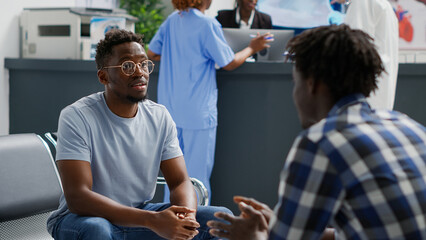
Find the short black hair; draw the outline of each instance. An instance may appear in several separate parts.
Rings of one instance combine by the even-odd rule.
[[[287,46],[288,56],[294,60],[296,69],[299,71],[304,79],[311,78],[315,81],[321,81],[328,86],[335,101],[350,94],[357,93],[361,93],[367,97],[377,88],[377,82],[376,78],[385,71],[383,64],[371,37],[363,31],[352,29],[346,24],[337,25],[323,26],[312,29],[306,30],[299,35],[290,40]]]
[[[133,32],[121,29],[114,29],[107,32],[104,39],[100,41],[97,45],[95,61],[98,69],[99,70],[103,68],[107,59],[111,56],[113,46],[128,42],[136,42],[140,44],[144,48],[143,39],[143,35],[133,33]]]

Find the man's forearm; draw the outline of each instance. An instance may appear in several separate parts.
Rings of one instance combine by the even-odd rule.
[[[183,181],[183,182],[172,189],[170,189],[170,201],[172,205],[183,206],[190,207],[188,208],[196,209],[197,207],[197,197],[193,186],[190,180],[188,179],[187,181]]]
[[[235,56],[233,60],[227,65],[222,68],[226,70],[229,71],[230,71],[235,69],[243,64],[247,58],[256,53],[251,47],[246,47],[246,48],[242,50],[239,52],[235,53]]]
[[[149,229],[150,220],[153,216],[154,212],[143,210],[136,208],[126,206],[119,203],[109,198],[97,193],[90,190],[86,190],[87,192],[82,193],[73,195],[80,195],[77,197],[66,195],[68,206],[71,212],[79,215],[86,216],[102,217],[114,224],[131,227],[148,227]]]

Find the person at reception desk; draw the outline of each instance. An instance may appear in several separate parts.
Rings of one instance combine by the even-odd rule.
[[[56,161],[61,178],[63,190],[58,210],[54,211],[48,219],[48,231],[56,239],[212,239],[206,226],[207,220],[214,218],[213,213],[219,210],[230,211],[223,207],[197,206],[197,197],[186,171],[185,164],[178,142],[175,124],[165,107],[146,99],[149,76],[154,66],[145,53],[141,36],[125,30],[110,30],[97,46],[96,59],[98,79],[105,87],[105,91],[92,94],[77,101],[62,110],[59,120]],[[171,190],[171,203],[148,203],[154,196],[157,176],[160,168]]]
[[[304,129],[295,140],[289,153],[282,172],[279,189],[279,200],[273,212],[267,205],[252,199],[239,196],[234,198],[242,213],[240,216],[232,216],[226,213],[215,213],[217,217],[230,223],[209,221],[210,231],[215,236],[232,239],[334,239],[336,230],[338,239],[426,239],[426,128],[404,114],[386,110],[372,110],[366,99],[377,87],[377,77],[384,71],[384,67],[370,37],[364,31],[351,29],[348,25],[332,25],[306,30],[287,44],[289,56],[294,60],[293,73],[293,98],[301,124]]]
[[[216,138],[217,118],[217,100],[218,94],[217,89],[215,64],[226,70],[232,70],[243,64],[248,57],[268,46],[269,42],[273,41],[271,34],[259,35],[251,40],[249,46],[235,54],[225,40],[221,26],[216,19],[204,15],[204,11],[209,8],[212,0],[172,0],[174,7],[178,10],[171,14],[158,30],[149,45],[148,55],[150,59],[161,62],[158,84],[158,102],[166,106],[176,123],[180,146],[184,154],[189,176],[194,177],[202,181],[210,193],[210,176],[213,169]],[[164,201],[169,201],[167,189]]]
[[[332,3],[336,2],[348,4],[348,7],[344,22],[353,28],[361,29],[370,35],[373,39],[385,67],[385,71],[378,79],[378,90],[367,99],[372,108],[392,110],[394,105],[397,81],[399,62],[398,46],[399,42],[399,31],[398,20],[393,8],[388,0],[333,0]]]
[[[221,24],[223,28],[259,29],[272,29],[272,21],[269,15],[256,10],[257,0],[236,0],[237,7],[232,10],[222,10],[218,12],[216,18]]]

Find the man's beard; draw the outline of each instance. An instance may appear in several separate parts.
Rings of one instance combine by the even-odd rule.
[[[137,97],[129,96],[128,94],[127,98],[130,102],[135,103],[137,103],[143,101],[147,98],[147,94],[146,93],[143,97],[135,98]]]

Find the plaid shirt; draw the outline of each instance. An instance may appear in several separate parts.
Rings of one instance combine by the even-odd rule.
[[[270,239],[319,239],[327,225],[336,228],[339,239],[426,239],[426,128],[401,113],[386,111],[372,111],[362,95],[357,94],[344,97],[332,108],[327,117],[299,135],[289,153],[281,178],[279,190],[279,201],[275,209],[275,214],[270,223]]]

